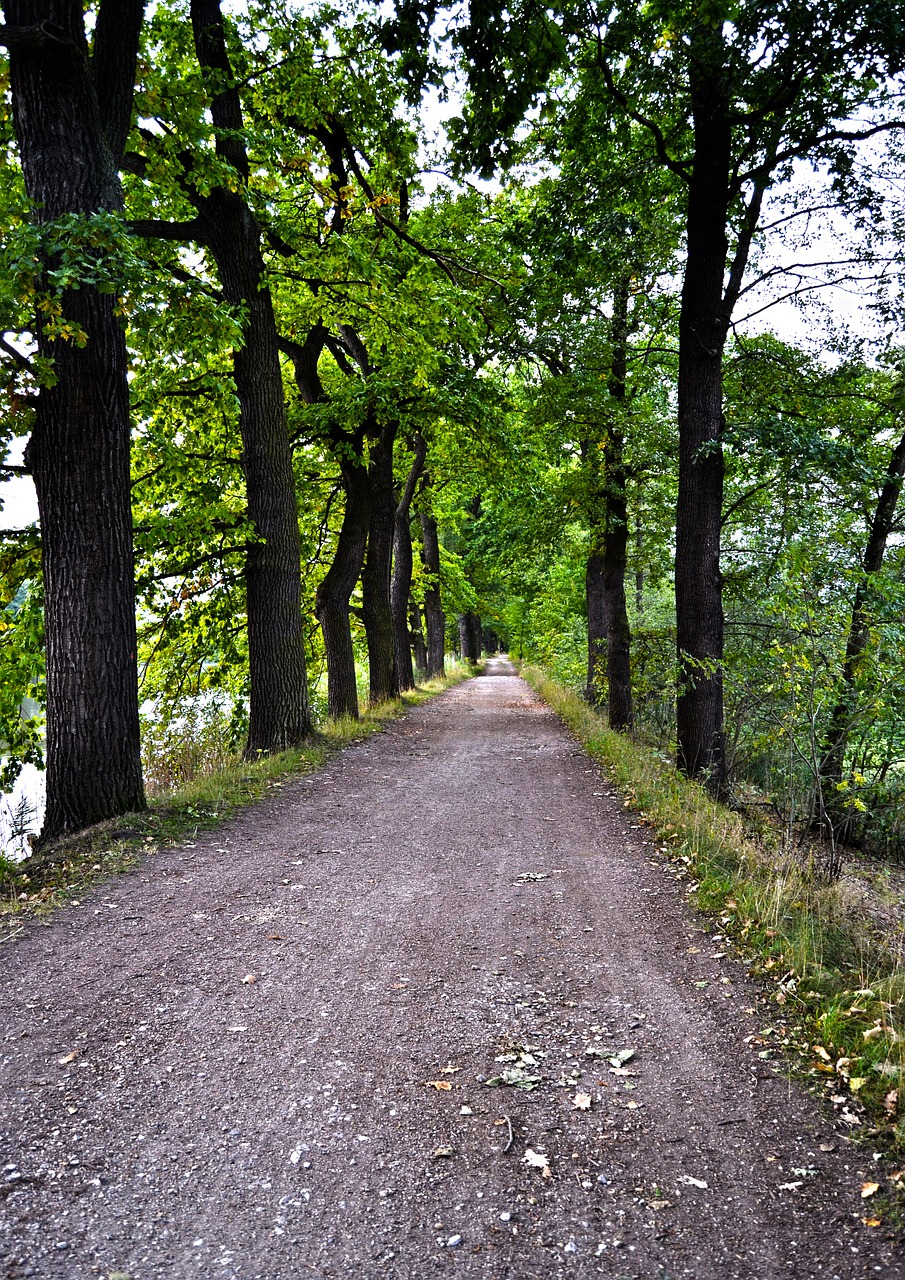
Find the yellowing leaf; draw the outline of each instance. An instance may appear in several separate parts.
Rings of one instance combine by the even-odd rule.
[[[849,1080],[849,1086],[852,1092],[855,1093],[862,1089],[867,1082],[867,1077],[851,1077]]]
[[[828,1063],[832,1061],[831,1055],[828,1052],[823,1046],[816,1044],[812,1046],[813,1050],[821,1060]]]
[[[454,1087],[450,1082],[443,1080],[430,1080],[425,1082],[426,1085],[433,1088],[438,1091],[448,1091]]]
[[[861,1198],[866,1199],[874,1195],[879,1189],[879,1183],[875,1182],[866,1182],[862,1184],[861,1191]]]

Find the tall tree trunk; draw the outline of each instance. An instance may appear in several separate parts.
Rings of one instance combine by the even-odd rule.
[[[328,712],[331,717],[349,716],[357,719],[359,712],[354,654],[349,617],[349,603],[363,564],[370,519],[370,484],[365,463],[362,459],[343,457],[340,464],[345,494],[345,510],[333,561],[317,592],[316,613],[323,633],[328,673]]]
[[[130,477],[130,430],[126,343],[113,298],[88,282],[62,296],[62,317],[79,325],[88,338],[84,347],[52,337],[43,315],[35,324],[39,355],[54,365],[55,384],[41,389],[26,460],[36,486],[41,525],[45,604],[47,707],[47,806],[40,843],[145,805],[140,761]],[[25,184],[36,222],[48,222],[68,214],[88,215],[122,208],[118,170],[130,122],[138,39],[145,6],[138,0],[103,0],[96,20],[94,57],[89,61],[82,0],[6,0],[2,42],[9,46],[14,119]]]
[[[630,655],[631,639],[625,592],[628,535],[623,433],[621,416],[626,398],[626,377],[629,281],[626,277],[615,290],[611,332],[612,362],[609,389],[615,407],[601,449],[593,443],[586,449],[591,471],[591,549],[586,568],[586,594],[588,617],[588,701],[593,705],[601,704],[604,667],[606,672],[608,719],[613,730],[630,730],[633,720]]]
[[[427,667],[427,651],[421,619],[421,613],[418,603],[414,598],[410,596],[409,607],[409,625],[412,641],[416,673],[426,673]]]
[[[722,97],[721,34],[702,29],[693,38],[691,81],[694,122],[694,157],[689,185],[687,221],[687,256],[680,308],[678,397],[679,459],[675,579],[678,657],[680,672],[677,703],[678,764],[687,775],[701,778],[716,796],[726,792],[722,673],[723,639],[722,584],[720,565],[720,529],[724,469],[722,447],[722,356],[728,324],[723,304],[723,282],[726,265],[731,132]]]
[[[480,659],[482,651],[482,631],[480,617],[471,611],[459,616],[458,626],[459,628],[461,656],[464,661],[475,663]]]
[[[393,478],[393,451],[396,428],[394,424],[384,427],[372,449],[369,470],[371,489],[371,510],[365,566],[362,572],[363,614],[367,640],[369,667],[369,697],[373,704],[399,697],[399,683],[395,657],[395,632],[390,592],[396,505]]]
[[[825,825],[832,823],[838,838],[845,839],[851,814],[842,801],[837,786],[843,780],[845,755],[852,723],[857,710],[857,679],[861,663],[870,641],[870,597],[872,577],[881,570],[905,475],[905,434],[893,451],[872,519],[853,605],[838,698],[832,710],[822,745],[819,770],[823,799],[822,819]]]
[[[413,555],[410,522],[410,510],[416,487],[423,471],[426,455],[426,444],[419,432],[414,441],[414,459],[394,515],[393,565],[391,583],[391,603],[394,627],[395,657],[399,691],[415,688],[408,618],[408,610],[413,570]]]
[[[421,512],[420,519],[422,542],[421,554],[426,576],[426,584],[424,594],[424,609],[427,634],[427,674],[429,678],[445,674],[445,636],[446,622],[442,604],[439,581],[440,569],[440,554],[437,524],[432,514]]]
[[[301,552],[295,484],[286,420],[278,339],[271,296],[265,286],[260,227],[245,198],[230,186],[192,195],[206,233],[204,237],[216,261],[226,301],[246,311],[242,345],[234,354],[234,374],[239,405],[248,512],[258,539],[248,550],[245,569],[247,597],[250,682],[250,718],[247,754],[252,756],[302,742],[311,732],[301,602]],[[199,65],[213,75],[211,107],[218,156],[230,164],[244,183],[249,177],[249,164],[242,135],[243,121],[239,95],[232,83],[219,0],[191,0],[191,17]]]

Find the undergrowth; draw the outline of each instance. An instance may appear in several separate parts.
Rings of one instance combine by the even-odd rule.
[[[768,833],[751,829],[740,815],[722,807],[653,750],[613,731],[577,694],[562,687],[536,668],[525,668],[522,674],[567,725],[659,838],[657,848],[684,880],[695,906],[718,920],[720,931],[733,940],[749,961],[752,975],[766,980],[773,1026],[760,1034],[761,1056],[789,1055],[824,1092],[853,1137],[868,1137],[893,1160],[905,1156],[905,1024],[905,976],[897,949],[878,935],[867,920],[849,907],[839,886],[829,882],[812,861],[796,861],[770,844]],[[897,1216],[892,1204],[905,1193],[905,1170],[889,1175],[885,1195],[887,1221]]]
[[[294,778],[316,771],[333,752],[380,731],[386,723],[471,675],[474,668],[447,660],[447,674],[402,695],[399,700],[366,707],[359,720],[344,718],[326,722],[308,744],[251,761],[219,751],[199,752],[193,744],[166,739],[166,757],[154,776],[158,781],[168,775],[179,779],[179,788],[154,796],[146,812],[125,815],[43,848],[22,863],[0,857],[0,940],[20,934],[27,919],[44,919],[65,901],[76,901],[101,879],[133,867],[143,858],[219,825],[234,812],[283,787]]]

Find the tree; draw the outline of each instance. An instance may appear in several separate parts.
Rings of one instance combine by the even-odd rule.
[[[297,744],[311,733],[301,608],[300,545],[294,476],[286,420],[278,335],[261,246],[262,228],[252,209],[247,191],[251,171],[245,141],[241,98],[233,76],[219,0],[191,0],[191,24],[196,56],[204,78],[214,132],[214,153],[223,170],[216,177],[205,171],[203,157],[184,150],[178,157],[180,190],[197,211],[192,221],[135,220],[132,228],[140,234],[197,243],[208,247],[216,263],[225,301],[244,313],[241,339],[234,352],[234,375],[239,405],[248,510],[254,533],[246,554],[245,574],[250,684],[250,709],[247,753],[251,756]],[[147,157],[133,157],[133,166],[140,175],[148,172]],[[155,147],[155,136],[145,136],[146,148]]]
[[[145,808],[139,745],[132,532],[129,480],[130,425],[126,343],[116,299],[122,196],[118,172],[130,125],[138,43],[144,8],[143,0],[100,0],[90,46],[82,0],[6,0],[0,39],[10,50],[10,79],[19,152],[42,272],[34,290],[37,392],[26,464],[34,479],[39,503],[45,604],[47,707],[47,805],[41,843],[122,813]]]

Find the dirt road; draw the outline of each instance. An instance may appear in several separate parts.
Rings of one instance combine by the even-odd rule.
[[[872,1152],[841,1139],[807,1096],[776,1074],[743,1038],[765,1023],[742,966],[688,909],[676,880],[655,859],[644,833],[554,717],[500,660],[486,674],[452,690],[215,833],[156,857],[3,951],[0,981],[0,1277],[51,1280],[301,1280],[305,1277],[667,1278],[900,1277],[905,1268],[878,1231],[861,1226],[860,1185],[873,1169]]]

